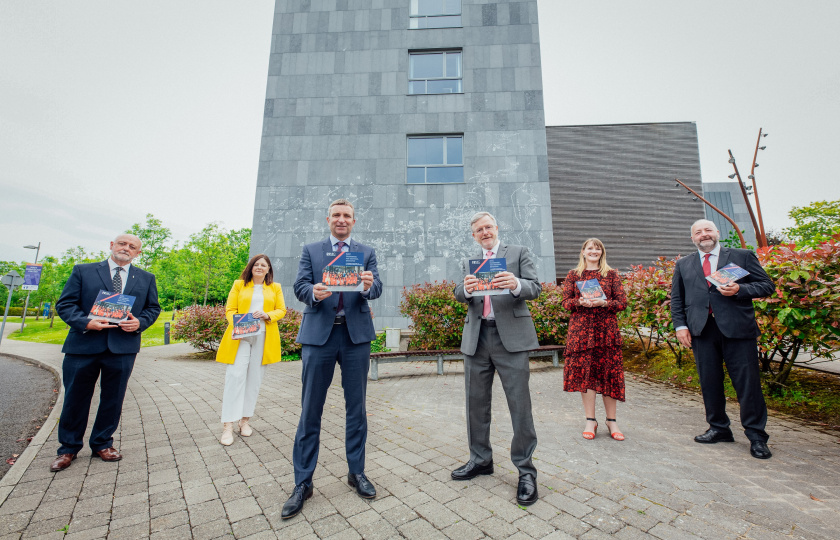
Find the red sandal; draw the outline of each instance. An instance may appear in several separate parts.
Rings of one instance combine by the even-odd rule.
[[[587,421],[594,421],[596,422],[595,427],[593,432],[584,431],[582,434],[583,438],[590,440],[594,439],[597,432],[597,430],[598,424],[596,419],[594,418],[586,418]]]
[[[610,435],[614,440],[621,441],[625,440],[625,438],[623,434],[619,431],[612,432],[610,429]],[[616,422],[616,419],[611,419],[607,418],[605,419],[607,423],[612,422]],[[609,430],[609,425],[608,428]]]

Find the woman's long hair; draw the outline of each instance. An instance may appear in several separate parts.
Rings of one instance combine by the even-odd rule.
[[[595,246],[600,248],[602,252],[599,261],[599,271],[602,277],[606,277],[608,272],[613,269],[606,263],[606,250],[603,242],[596,238],[588,238],[583,244],[580,251],[578,264],[574,270],[580,277],[586,269],[586,262],[583,253],[589,243],[593,243]]]
[[[271,285],[273,281],[273,268],[270,260],[268,256],[264,254],[258,254],[251,258],[240,276],[246,285],[253,280],[253,268],[257,261],[261,259],[264,259],[268,265],[269,269],[264,279],[264,285]]]

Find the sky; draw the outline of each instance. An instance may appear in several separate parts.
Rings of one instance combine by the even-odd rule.
[[[252,222],[274,0],[195,0],[130,2],[122,0],[39,1],[3,0],[0,4],[0,260],[31,260],[35,253],[21,246],[41,242],[41,254],[59,255],[78,244],[91,251],[106,250],[111,236],[154,213],[181,243],[213,221],[231,230],[251,226]],[[694,121],[697,125],[703,181],[729,181],[728,149],[732,150],[746,180],[760,127],[767,133],[756,174],[766,228],[780,229],[791,224],[787,214],[791,207],[840,198],[840,183],[829,158],[837,142],[832,130],[840,126],[839,2],[832,0],[787,1],[767,0],[686,2],[606,0],[538,0],[546,125],[564,125]]]

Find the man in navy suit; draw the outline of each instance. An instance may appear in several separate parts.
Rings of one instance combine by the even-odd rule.
[[[709,429],[694,439],[699,443],[734,442],[729,419],[725,411],[724,376],[723,366],[724,361],[739,401],[741,422],[747,437],[751,442],[751,456],[765,460],[772,455],[767,445],[769,437],[765,430],[767,410],[761,388],[756,339],[760,334],[755,318],[753,299],[770,296],[776,288],[751,250],[723,248],[719,243],[720,232],[712,221],[698,220],[691,227],[691,238],[698,251],[677,261],[672,282],[671,303],[672,322],[681,345],[693,348]],[[720,287],[713,286],[705,277],[731,262],[750,273],[739,280]]]
[[[365,475],[365,446],[367,434],[366,389],[370,355],[370,343],[376,337],[368,301],[378,298],[382,292],[374,249],[353,240],[350,236],[355,221],[353,204],[344,199],[338,199],[329,205],[327,219],[330,235],[327,239],[304,246],[294,287],[296,297],[306,305],[296,341],[302,344],[302,409],[294,444],[293,455],[295,487],[291,496],[283,507],[281,515],[284,520],[297,515],[313,492],[312,478],[317,462],[323,408],[337,362],[341,368],[341,377],[346,407],[346,426],[345,445],[349,471],[348,482],[362,498],[375,498],[375,488]],[[331,293],[322,282],[323,269],[329,262],[326,254],[342,251],[362,252],[364,256],[363,291]]]
[[[119,461],[123,457],[113,446],[113,435],[119,423],[123,401],[136,356],[140,349],[141,333],[155,322],[160,312],[157,288],[154,275],[131,265],[131,261],[141,253],[142,241],[135,236],[123,233],[110,243],[111,256],[106,261],[75,265],[56,305],[59,317],[71,327],[62,350],[65,354],[62,368],[65,391],[64,402],[58,428],[59,448],[57,457],[51,465],[51,470],[55,472],[68,468],[83,446],[83,441],[96,382],[100,376],[100,403],[88,443],[94,455],[105,461]],[[87,318],[100,290],[134,296],[136,299],[128,318],[116,324],[103,319]]]

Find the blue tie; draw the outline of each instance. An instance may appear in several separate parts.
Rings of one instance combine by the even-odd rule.
[[[339,291],[338,295],[337,314],[343,312],[343,293]],[[342,241],[337,242],[338,252],[342,252],[346,244]]]

